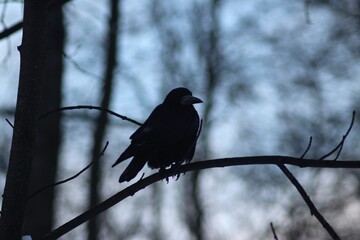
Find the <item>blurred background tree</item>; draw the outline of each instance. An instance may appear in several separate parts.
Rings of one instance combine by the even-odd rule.
[[[359,112],[359,25],[360,9],[357,1],[236,1],[232,0],[140,1],[97,1],[76,0],[67,2],[61,9],[49,13],[48,47],[49,57],[44,77],[53,79],[44,88],[42,112],[61,106],[85,104],[104,106],[142,122],[169,90],[178,86],[186,86],[203,99],[204,104],[198,108],[204,124],[194,161],[220,157],[271,154],[300,156],[306,147],[309,137],[313,135],[313,145],[307,156],[315,159],[323,155],[340,140],[350,120],[352,110]],[[69,239],[147,239],[273,239],[269,224],[273,221],[280,239],[328,239],[328,235],[310,214],[302,199],[279,170],[271,166],[257,166],[217,169],[187,174],[176,181],[158,183],[116,206],[102,216],[100,221],[76,229],[68,234]],[[77,172],[92,159],[96,158],[106,140],[111,141],[105,156],[92,171],[69,183],[39,195],[30,202],[26,231],[38,236],[82,212],[86,209],[127,186],[118,184],[117,179],[126,163],[115,169],[109,168],[128,143],[128,138],[136,126],[93,111],[80,110],[69,112],[50,117],[42,122],[39,131],[38,151],[34,162],[32,182],[33,188],[67,177]],[[295,174],[321,211],[343,239],[354,239],[359,236],[360,206],[360,173],[356,170],[315,170],[294,168]],[[15,50],[21,39],[21,32],[16,32],[0,41],[1,63],[0,114],[11,119],[15,105],[19,56]],[[1,4],[0,22],[4,30],[21,20],[21,3],[9,1]],[[12,129],[4,121],[1,125],[0,184],[3,188]],[[359,159],[359,119],[341,153],[343,159]],[[121,51],[114,49],[113,37]],[[148,169],[144,169],[146,175],[152,172]]]

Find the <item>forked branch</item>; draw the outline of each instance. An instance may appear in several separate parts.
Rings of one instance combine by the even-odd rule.
[[[331,155],[338,150],[338,152],[335,158],[334,157],[334,161],[337,160],[341,152],[346,139],[348,136],[353,126],[355,118],[356,113],[354,110],[352,114],[352,119],[349,127],[346,133],[344,134],[342,139],[336,147],[328,153],[321,157],[319,160],[321,160],[325,159]]]
[[[339,161],[325,160],[321,161],[309,159],[305,159],[283,156],[256,156],[252,157],[224,158],[220,159],[208,160],[181,165],[174,169],[168,169],[154,174],[140,180],[119,192],[101,203],[78,216],[41,238],[43,240],[57,239],[73,229],[79,226],[87,221],[91,218],[103,212],[126,198],[132,196],[139,191],[156,182],[180,174],[192,171],[214,168],[233,166],[250,165],[281,165],[286,164],[300,167],[327,168],[356,168],[360,169],[360,161]]]

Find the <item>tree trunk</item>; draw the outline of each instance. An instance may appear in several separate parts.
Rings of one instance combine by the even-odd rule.
[[[39,108],[41,113],[47,112],[53,109],[61,108],[61,91],[63,67],[64,28],[63,21],[63,15],[61,6],[50,8],[46,18],[46,30],[45,34],[47,51],[43,78],[44,80],[42,85],[43,93]],[[32,164],[32,174],[30,188],[30,193],[35,191],[47,184],[56,182],[56,175],[58,163],[58,155],[61,139],[61,133],[60,124],[61,112],[42,120],[39,124],[37,135],[34,157]],[[54,206],[55,188],[50,188],[35,197],[28,202],[25,219],[24,232],[30,235],[34,238],[38,238],[46,233],[51,231],[53,225],[54,215]]]
[[[8,169],[3,197],[2,212],[0,222],[0,239],[6,239],[17,240],[21,238],[25,210],[26,206],[31,169],[31,165],[33,157],[33,151],[36,133],[36,127],[39,99],[41,92],[41,80],[45,53],[44,30],[46,6],[47,1],[42,0],[34,1],[24,0],[24,19],[22,44],[19,48],[21,58],[19,83],[17,101],[12,142]]]
[[[108,28],[106,56],[103,89],[103,96],[101,102],[101,107],[108,108],[111,100],[113,81],[113,74],[117,64],[117,41],[119,14],[120,13],[119,6],[119,0],[110,0],[110,9],[111,13]],[[99,156],[106,131],[106,127],[108,120],[108,113],[101,111],[96,121],[96,127],[94,135],[94,142],[92,150],[92,159],[94,162],[91,170],[90,191],[89,202],[90,207],[94,206],[100,202],[101,165],[100,165],[99,161],[96,161]],[[98,221],[98,217],[90,219],[88,226],[88,240],[97,240],[99,237],[100,221]]]

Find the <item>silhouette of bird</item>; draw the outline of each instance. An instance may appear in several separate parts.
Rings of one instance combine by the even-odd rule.
[[[192,104],[202,103],[202,99],[192,96],[192,92],[186,88],[181,87],[173,89],[169,92],[162,104],[158,105],[153,111],[143,125],[138,128],[130,137],[131,143],[112,166],[113,167],[127,159],[133,157],[130,163],[119,178],[119,182],[129,181],[134,178],[147,162],[149,167],[153,169],[157,168],[164,169],[174,164],[180,164],[185,161],[189,163],[192,159],[195,151],[198,129],[199,131],[199,116]]]

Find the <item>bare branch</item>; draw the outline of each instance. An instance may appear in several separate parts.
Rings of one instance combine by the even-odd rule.
[[[64,58],[70,62],[77,70],[86,75],[96,80],[102,80],[102,77],[95,74],[84,68],[75,60],[70,56],[64,52],[63,54]]]
[[[336,156],[334,159],[335,162],[338,158],[339,157],[344,145],[344,143],[346,136],[344,135],[342,140],[342,144],[341,144]]]
[[[275,240],[278,240],[278,238],[274,227],[272,222],[270,222],[270,226]]]
[[[7,118],[5,119],[8,124],[14,129],[14,126]]]
[[[202,161],[181,165],[176,168],[167,169],[149,176],[138,181],[126,188],[99,204],[54,230],[40,239],[45,240],[49,240],[58,238],[87,221],[91,218],[103,212],[126,198],[133,195],[139,191],[156,182],[170,177],[174,175],[185,173],[191,171],[213,168],[246,165],[265,165],[263,164],[282,165],[287,164],[302,167],[329,168],[360,168],[360,161],[337,161],[327,160],[321,161],[310,159],[302,159],[284,156],[255,156],[251,157],[226,158]]]
[[[15,24],[10,27],[5,29],[4,31],[0,32],[0,40],[9,36],[14,33],[23,28],[23,21],[19,21],[19,22]],[[70,1],[71,0],[53,0],[49,2],[48,5],[49,8],[54,7],[61,7],[61,5],[62,5]]]
[[[21,21],[17,23],[10,27],[5,29],[5,30],[0,33],[0,39],[6,38],[7,37],[19,30],[22,29],[23,25],[23,22]]]
[[[135,124],[141,127],[142,123],[127,117],[123,115],[117,114],[117,113],[106,108],[95,106],[83,105],[79,105],[77,106],[72,106],[64,107],[57,109],[55,109],[46,113],[42,114],[39,118],[39,120],[40,120],[52,114],[62,111],[80,109],[87,109],[91,110],[96,109],[94,110],[104,111],[121,119]]]
[[[108,140],[105,145],[98,158],[89,163],[88,165],[76,174],[64,180],[51,184],[45,186],[36,191],[29,195],[27,200],[29,201],[32,198],[42,192],[48,189],[70,181],[74,179],[90,168],[95,161],[99,160],[101,156],[103,156],[109,143]]]
[[[350,132],[353,126],[355,118],[356,113],[354,110],[352,113],[352,119],[349,127],[347,131],[338,145],[332,150],[331,151],[320,158],[318,159],[321,160],[322,160],[333,154],[333,153],[339,149],[339,150],[335,159],[333,160],[337,160],[340,154],[346,139]]]
[[[307,148],[306,149],[300,158],[303,159],[311,147],[312,143],[312,136],[310,136],[309,142]]]
[[[320,213],[316,207],[313,203],[308,195],[302,186],[288,169],[285,165],[281,164],[280,163],[279,167],[288,178],[291,182],[296,188],[308,206],[310,210],[311,214],[315,216],[325,229],[334,240],[340,240],[340,238],[333,228],[332,227]]]

